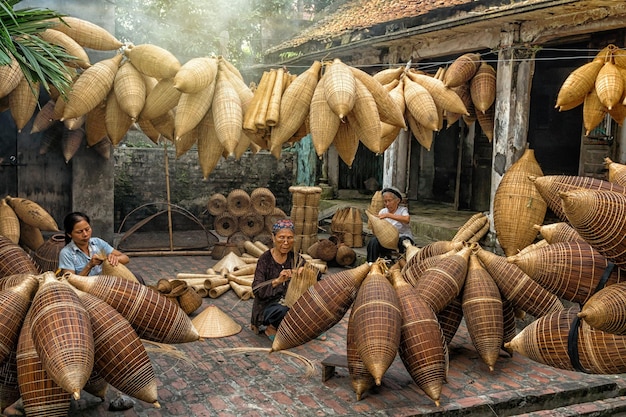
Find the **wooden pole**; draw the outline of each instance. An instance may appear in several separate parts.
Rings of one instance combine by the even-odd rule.
[[[169,162],[167,144],[165,141],[164,146],[165,171],[166,189],[167,207],[168,219],[168,229],[169,235],[170,251],[173,251],[173,241],[172,218],[171,210],[170,193],[169,170]]]

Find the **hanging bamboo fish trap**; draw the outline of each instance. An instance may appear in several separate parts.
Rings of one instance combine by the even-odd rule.
[[[11,206],[20,220],[38,228],[43,231],[58,232],[59,230],[56,222],[54,219],[45,209],[35,202],[31,200],[23,198],[7,196],[5,199],[9,206]]]
[[[445,73],[443,80],[444,85],[449,88],[457,87],[465,83],[469,82],[476,73],[481,63],[480,58],[480,54],[476,53],[466,53],[455,59]]]
[[[481,113],[485,113],[492,106],[495,101],[496,95],[496,70],[490,65],[483,61],[480,65],[477,71],[470,81],[470,92],[477,115]]]

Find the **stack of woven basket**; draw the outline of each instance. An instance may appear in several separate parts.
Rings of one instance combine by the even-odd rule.
[[[288,188],[292,195],[292,202],[291,219],[294,223],[295,235],[295,242],[293,250],[298,253],[301,249],[305,250],[319,239],[317,237],[319,202],[321,197],[321,188],[314,186],[292,186]]]
[[[362,233],[363,229],[363,224],[361,210],[355,207],[345,207],[337,210],[331,220],[331,224],[330,228],[333,235],[338,236],[345,245],[349,247],[362,247],[363,245]]]
[[[268,245],[272,245],[271,232],[272,226],[276,220],[287,217],[285,213],[275,205],[276,199],[272,192],[266,188],[261,187],[254,189],[249,195],[245,190],[239,189],[232,190],[227,196],[220,193],[213,194],[209,199],[207,206],[209,213],[215,217],[214,228],[219,235],[228,238],[228,242],[242,246],[244,241],[260,241]]]

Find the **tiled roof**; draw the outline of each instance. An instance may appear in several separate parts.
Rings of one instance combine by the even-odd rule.
[[[344,4],[339,6],[337,10],[301,32],[293,38],[272,48],[267,52],[273,52],[296,47],[310,41],[322,41],[329,38],[334,38],[354,31],[397,20],[424,15],[435,10],[449,8],[470,3],[476,3],[476,0],[353,0],[349,0]]]

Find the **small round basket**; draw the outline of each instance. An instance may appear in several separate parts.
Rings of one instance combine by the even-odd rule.
[[[196,290],[188,286],[183,293],[178,296],[178,302],[182,310],[188,315],[192,313],[199,308],[202,304],[202,297],[198,294]]]
[[[260,187],[253,190],[250,195],[250,199],[252,207],[256,213],[263,216],[268,215],[273,213],[275,207],[276,201],[274,194],[267,188]]]
[[[228,237],[235,233],[238,229],[238,222],[236,218],[232,215],[226,212],[214,219],[214,227],[216,232],[221,236]]]
[[[250,237],[254,236],[261,232],[264,228],[265,224],[264,220],[262,216],[250,210],[245,216],[240,217],[238,225],[241,232]]]
[[[214,216],[218,216],[222,214],[226,211],[227,207],[227,200],[225,196],[221,193],[217,193],[212,195],[209,199],[207,204],[207,208],[209,213]]]
[[[241,189],[235,189],[230,192],[227,197],[227,204],[228,210],[232,215],[237,216],[243,216],[249,211],[250,207],[250,198],[249,194],[245,191]]]
[[[64,234],[60,233],[53,235],[31,255],[35,262],[43,272],[48,271],[56,271],[58,267],[59,255],[60,251],[65,245],[65,239]]]

